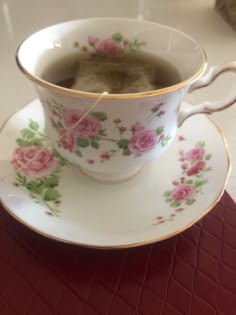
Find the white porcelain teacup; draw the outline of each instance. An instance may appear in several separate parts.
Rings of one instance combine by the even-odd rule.
[[[166,26],[144,21],[116,18],[99,18],[73,21],[63,23],[46,28],[32,35],[23,42],[18,49],[16,57],[17,63],[22,72],[33,81],[45,112],[48,136],[56,150],[65,158],[74,163],[79,165],[84,172],[97,180],[112,181],[119,181],[130,177],[138,172],[147,161],[158,158],[174,140],[177,128],[182,124],[184,120],[194,114],[201,113],[209,114],[226,108],[235,102],[236,98],[235,94],[222,101],[214,102],[205,102],[186,110],[180,109],[185,94],[195,89],[209,85],[218,75],[225,71],[236,71],[236,62],[232,62],[223,66],[214,66],[204,77],[203,74],[207,66],[206,55],[203,49],[194,39],[179,31]],[[77,50],[87,55],[91,52],[106,55],[123,53],[131,48],[134,54],[139,50],[159,56],[175,66],[179,73],[181,78],[179,83],[165,88],[148,92],[129,94],[98,94],[72,90],[55,85],[42,79],[42,75],[52,62],[72,53]]]

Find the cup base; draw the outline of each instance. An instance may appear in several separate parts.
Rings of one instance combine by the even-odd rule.
[[[92,179],[98,182],[105,183],[121,183],[130,179],[138,175],[143,168],[143,166],[136,167],[135,169],[131,169],[133,170],[128,172],[111,173],[107,174],[108,173],[100,173],[91,171],[80,166],[80,168],[82,172],[83,173]]]

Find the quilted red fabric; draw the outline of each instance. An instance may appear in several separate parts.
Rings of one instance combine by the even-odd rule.
[[[9,214],[0,207],[0,314],[9,315],[17,314],[42,315],[125,315],[137,314],[142,315],[178,315],[182,314],[201,315],[236,315],[236,205],[226,192],[221,200],[209,214],[198,223],[180,235],[153,245],[138,248],[115,251],[87,249],[61,243],[47,239],[31,231],[11,218]]]

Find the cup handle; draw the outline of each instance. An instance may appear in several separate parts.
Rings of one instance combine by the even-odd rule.
[[[211,102],[205,101],[197,105],[190,108],[180,110],[178,118],[178,127],[180,127],[186,119],[193,115],[201,113],[207,114],[211,114],[218,111],[221,111],[229,107],[236,102],[236,90],[233,90],[229,96],[222,100]],[[192,84],[188,90],[188,94],[195,90],[201,88],[205,87],[211,84],[218,76],[227,71],[232,71],[236,72],[236,62],[231,62],[224,65],[218,66],[212,66],[207,73],[201,77],[196,81]]]

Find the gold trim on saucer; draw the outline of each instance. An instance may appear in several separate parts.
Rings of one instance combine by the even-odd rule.
[[[227,158],[228,167],[223,186],[219,194],[212,203],[201,215],[191,222],[182,228],[174,232],[161,237],[156,238],[142,242],[133,243],[125,245],[95,245],[66,240],[61,238],[59,238],[43,232],[37,229],[31,225],[27,223],[21,219],[5,204],[0,197],[0,202],[5,210],[17,221],[21,223],[33,231],[47,238],[65,243],[67,244],[76,245],[83,247],[101,249],[122,249],[136,247],[150,244],[154,243],[170,238],[179,234],[189,228],[197,222],[207,214],[217,203],[220,199],[224,192],[229,176],[231,168],[231,160],[227,142],[223,133],[221,129],[209,118],[208,118],[215,127],[220,135],[223,141],[225,147]],[[2,132],[8,123],[15,114],[6,120],[0,129],[0,132]]]

